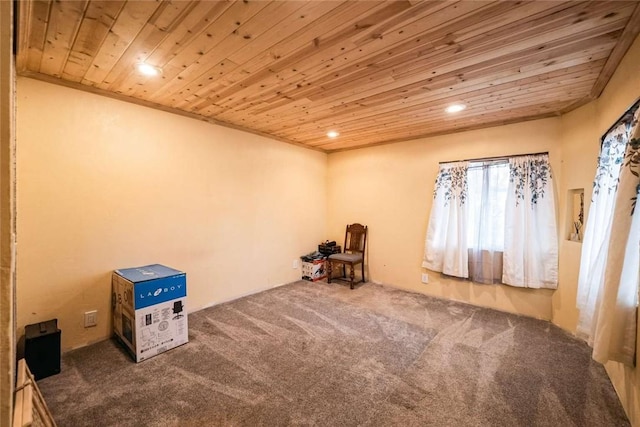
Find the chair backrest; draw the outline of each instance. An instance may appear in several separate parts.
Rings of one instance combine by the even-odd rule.
[[[364,255],[366,244],[367,231],[368,227],[357,223],[347,225],[345,235],[344,253],[362,253],[364,257]]]

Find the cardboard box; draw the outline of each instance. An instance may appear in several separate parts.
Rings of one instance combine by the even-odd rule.
[[[314,260],[310,262],[302,262],[302,279],[311,281],[315,281],[320,280],[327,277],[326,272],[326,265],[325,260]]]
[[[114,334],[127,348],[137,363],[168,350],[188,342],[188,329],[186,307],[186,273],[158,264],[140,267],[116,270],[112,273],[113,303],[113,320]]]

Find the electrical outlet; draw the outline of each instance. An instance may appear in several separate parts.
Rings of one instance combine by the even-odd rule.
[[[97,325],[97,310],[93,310],[84,313],[84,326],[85,328],[92,327]]]
[[[292,268],[294,269],[298,269],[299,268],[299,264],[300,260],[298,259],[294,259],[292,264]]]
[[[422,273],[421,278],[422,283],[427,284],[428,282],[428,274],[426,273]]]

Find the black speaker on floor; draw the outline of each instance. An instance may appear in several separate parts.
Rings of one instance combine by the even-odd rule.
[[[48,321],[25,326],[25,358],[29,369],[33,374],[36,380],[42,379],[60,372],[61,348],[61,331],[57,327],[57,319],[53,319]]]

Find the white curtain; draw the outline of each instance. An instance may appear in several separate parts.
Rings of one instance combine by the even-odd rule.
[[[594,186],[594,201],[590,210],[587,226],[593,221],[593,225],[585,230],[585,239],[579,281],[578,306],[580,310],[579,333],[586,335],[593,348],[593,358],[602,363],[613,359],[633,367],[635,360],[639,271],[640,267],[640,207],[636,208],[640,179],[640,128],[638,124],[639,108],[631,123],[624,128],[618,127],[604,138],[601,159],[611,147],[622,144],[626,147],[623,160],[619,155],[619,151],[614,152],[615,158],[609,161],[619,175],[617,186],[603,187],[608,181],[601,175],[609,175],[599,165]],[[597,224],[592,217],[592,211],[597,217],[600,207],[595,203],[607,201],[601,194],[607,191],[613,192],[613,200],[609,200],[608,209],[614,208],[606,224]],[[585,246],[589,236],[589,247]]]
[[[514,157],[509,159],[510,177],[505,213],[505,234],[502,282],[513,286],[533,288],[545,288],[556,289],[558,281],[558,248],[553,180],[547,154]]]
[[[509,164],[505,161],[500,162],[493,162],[471,163],[468,173],[468,229],[469,279],[476,283],[489,284],[500,284],[502,277],[506,196],[509,179]]]
[[[435,185],[433,205],[431,211],[425,246],[425,253],[422,267],[453,276],[464,278],[468,277],[467,228],[466,230],[467,214],[466,198],[468,193],[467,180],[468,162],[452,162],[454,163],[441,164]]]
[[[578,284],[577,306],[580,312],[577,330],[578,335],[588,340],[593,345],[591,337],[595,331],[596,319],[596,305],[604,283],[605,263],[607,258],[613,213],[621,168],[624,157],[628,136],[627,124],[623,123],[619,125],[606,135],[602,143],[596,174],[593,186],[593,193],[585,227]]]
[[[442,164],[435,184],[434,197],[425,244],[425,253],[422,266],[448,275],[470,279],[476,283],[493,284],[502,282],[513,286],[537,288],[557,288],[558,255],[554,192],[548,154],[530,156],[518,156],[505,161],[473,162],[457,162]]]

